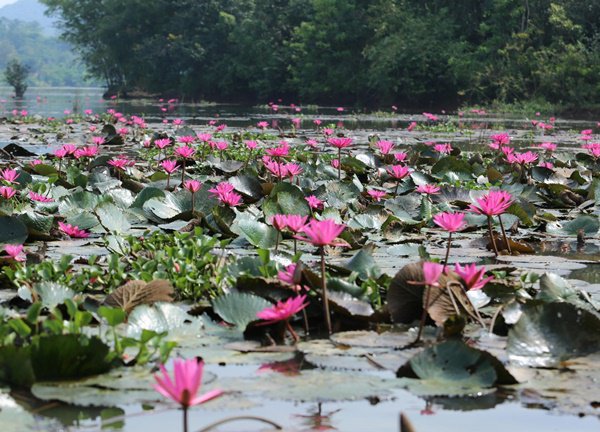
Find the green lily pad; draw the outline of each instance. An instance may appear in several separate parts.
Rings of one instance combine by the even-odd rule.
[[[555,303],[530,304],[523,307],[523,312],[519,320],[509,331],[507,349],[510,361],[518,365],[540,367],[558,367],[562,361],[600,351],[600,318],[596,315],[567,302]]]
[[[141,305],[135,308],[128,317],[128,326],[127,330],[128,334],[134,336],[140,334],[142,330],[151,330],[157,333],[167,332],[175,328],[184,326],[186,321],[191,321],[192,317],[179,307],[173,304],[160,302],[152,305]]]
[[[123,210],[113,204],[107,203],[100,206],[96,209],[96,213],[103,227],[112,233],[122,234],[127,232],[131,229],[131,225],[128,220],[126,215]]]
[[[269,249],[274,247],[277,241],[278,231],[272,227],[249,217],[245,217],[240,219],[232,230],[235,231],[239,231],[241,235],[253,245],[262,249]]]
[[[0,244],[22,244],[28,239],[28,228],[18,217],[6,216],[0,216]]]
[[[234,292],[218,297],[213,300],[213,309],[226,322],[233,324],[241,330],[245,330],[248,324],[258,320],[257,313],[263,309],[272,307],[271,303],[261,297],[245,293],[238,293]]]
[[[463,342],[451,340],[428,348],[415,356],[397,371],[397,376],[401,378],[402,385],[415,394],[422,396],[477,396],[494,391],[493,386],[501,384],[513,384],[517,381],[511,376],[497,359],[487,352],[470,347]]]

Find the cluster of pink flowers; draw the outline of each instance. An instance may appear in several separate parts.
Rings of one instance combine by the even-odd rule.
[[[587,150],[590,155],[597,159],[600,157],[600,142],[595,142],[597,143],[589,143],[582,146],[583,149]]]
[[[423,112],[422,114],[427,120],[432,121],[434,122],[439,120],[439,117],[431,113],[427,112]]]

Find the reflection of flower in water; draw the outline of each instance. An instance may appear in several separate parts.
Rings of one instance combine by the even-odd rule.
[[[423,415],[434,415],[435,413],[432,408],[433,404],[429,401],[426,401],[426,405],[424,409],[420,411],[420,414]]]
[[[307,429],[301,429],[304,431],[327,431],[338,430],[337,428],[331,425],[332,421],[331,416],[336,413],[340,411],[340,409],[326,413],[322,413],[322,404],[318,403],[316,410],[311,412],[307,415],[302,415],[298,414],[294,416],[304,419],[303,423],[307,426]]]
[[[258,372],[262,372],[271,371],[275,372],[280,373],[286,376],[295,376],[300,375],[300,371],[301,363],[295,358],[288,360],[262,364],[258,370]]]

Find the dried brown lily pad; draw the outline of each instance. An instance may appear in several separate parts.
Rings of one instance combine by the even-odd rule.
[[[158,279],[148,283],[141,280],[135,280],[128,282],[115,290],[104,299],[104,304],[113,307],[118,307],[124,310],[128,314],[136,307],[143,304],[151,304],[159,302],[173,302],[174,289],[172,285],[168,280]]]

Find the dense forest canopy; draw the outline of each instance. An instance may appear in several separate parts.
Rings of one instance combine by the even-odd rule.
[[[31,85],[44,86],[79,86],[85,84],[84,76],[85,68],[77,58],[70,46],[56,37],[44,35],[40,26],[36,23],[0,18],[0,70],[4,70],[8,63],[13,60],[18,60],[31,70],[26,82]],[[0,85],[6,85],[1,79]]]
[[[60,18],[65,39],[77,46],[91,73],[104,80],[112,91],[143,90],[149,92],[218,100],[257,101],[280,97],[308,102],[327,103],[433,105],[486,102],[497,100],[507,102],[533,99],[568,105],[598,103],[600,91],[600,1],[574,0],[163,0],[43,0],[52,14]]]

